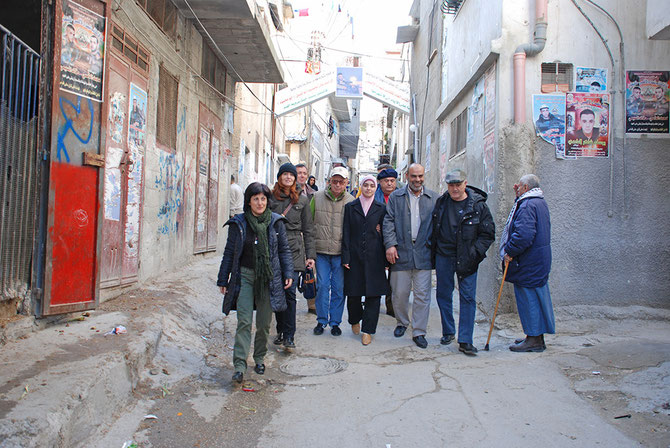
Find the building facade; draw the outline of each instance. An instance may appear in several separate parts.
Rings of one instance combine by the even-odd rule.
[[[458,167],[468,172],[468,183],[487,191],[499,235],[514,201],[513,185],[524,173],[537,173],[551,211],[553,260],[550,288],[556,305],[640,305],[668,307],[667,292],[670,280],[665,271],[670,262],[668,239],[670,204],[667,200],[670,139],[667,126],[668,68],[670,11],[658,1],[639,2],[634,8],[624,0],[604,0],[595,5],[585,1],[499,1],[468,0],[457,2],[415,0],[411,12],[414,22],[411,81],[415,122],[419,130],[420,162],[427,166],[427,185],[444,192],[444,174]],[[478,297],[490,309],[501,274],[497,243],[493,245],[480,271]],[[597,118],[598,141],[581,149],[580,113],[589,107]],[[547,134],[540,123],[543,105],[562,119],[562,125],[552,126],[554,135]],[[632,90],[641,85],[646,103],[636,112],[631,112]],[[635,123],[652,124],[650,129],[635,128]],[[598,74],[600,82],[590,85]]]

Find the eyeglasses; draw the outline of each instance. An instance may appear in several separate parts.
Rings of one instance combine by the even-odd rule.
[[[339,180],[331,179],[330,183],[336,185],[340,185],[345,184],[346,180]]]

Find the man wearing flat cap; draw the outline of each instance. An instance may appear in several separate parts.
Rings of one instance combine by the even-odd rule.
[[[487,194],[480,189],[467,185],[466,174],[461,170],[453,170],[446,175],[447,192],[438,198],[432,216],[433,229],[431,241],[432,255],[435,263],[437,282],[436,297],[441,316],[442,330],[441,344],[449,345],[455,336],[455,323],[453,315],[452,296],[455,284],[454,275],[458,278],[460,305],[458,335],[459,350],[467,355],[474,356],[477,350],[473,343],[473,335],[476,306],[476,284],[478,267],[495,237],[495,225],[489,209],[486,204]]]

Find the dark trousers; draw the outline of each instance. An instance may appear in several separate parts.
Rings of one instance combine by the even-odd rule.
[[[290,288],[285,290],[285,292],[287,307],[285,311],[275,313],[277,333],[285,338],[293,338],[296,330],[296,290],[300,271],[294,271],[293,282]]]
[[[347,296],[348,322],[352,325],[356,324],[362,321],[361,331],[368,334],[375,334],[379,316],[381,296],[365,297],[365,305],[363,306],[361,296]]]

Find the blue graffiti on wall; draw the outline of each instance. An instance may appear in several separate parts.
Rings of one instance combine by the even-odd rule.
[[[155,179],[154,184],[158,191],[165,192],[164,198],[158,209],[157,216],[160,222],[158,229],[159,233],[166,235],[179,232],[182,215],[183,195],[183,164],[178,160],[174,154],[159,150],[159,172]]]
[[[186,127],[186,109],[184,106],[182,109],[181,117],[177,125],[177,134],[180,134]]]
[[[91,99],[87,99],[89,114],[89,125],[88,136],[84,139],[74,128],[73,122],[76,118],[72,118],[65,112],[64,103],[68,104],[76,113],[78,117],[81,112],[81,101],[82,97],[78,97],[76,105],[64,98],[59,98],[59,104],[62,115],[66,122],[59,128],[57,135],[57,160],[61,162],[61,152],[64,154],[66,162],[70,163],[70,158],[64,140],[70,130],[78,140],[83,144],[89,143],[93,133],[93,116],[94,118],[93,104]]]

